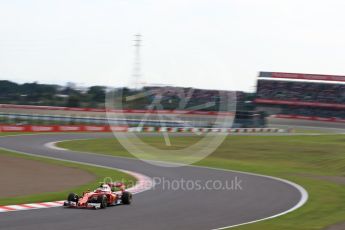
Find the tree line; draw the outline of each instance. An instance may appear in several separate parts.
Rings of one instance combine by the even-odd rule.
[[[19,84],[11,81],[5,80],[0,80],[0,104],[14,104],[31,105],[54,106],[79,107],[84,107],[103,108],[105,99],[106,87],[102,86],[93,86],[83,89],[78,89],[70,84],[66,86],[55,85],[51,84],[40,84],[36,82]]]

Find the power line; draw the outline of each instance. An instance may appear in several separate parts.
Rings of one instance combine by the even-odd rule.
[[[132,78],[133,76],[133,84],[135,89],[141,88],[140,87],[140,80],[142,75],[141,70],[141,55],[142,39],[142,35],[140,34],[136,34],[135,37],[134,41],[135,43],[134,45],[135,49],[134,62]]]

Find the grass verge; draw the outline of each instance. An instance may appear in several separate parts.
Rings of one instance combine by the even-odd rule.
[[[247,230],[261,229],[270,230],[276,229],[285,230],[321,230],[331,225],[345,220],[345,135],[297,136],[229,136],[215,152],[208,157],[196,163],[196,165],[251,172],[283,178],[299,184],[309,192],[309,200],[306,205],[294,212],[274,219],[240,227],[236,229]],[[91,152],[126,157],[132,157],[115,139],[94,139],[88,140],[70,141],[59,143],[59,147],[78,151]],[[142,140],[151,145],[163,149],[177,149],[195,142],[201,137],[171,137],[172,146],[166,146],[162,137],[143,137]]]

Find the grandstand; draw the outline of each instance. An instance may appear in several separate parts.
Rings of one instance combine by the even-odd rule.
[[[327,118],[345,119],[345,76],[318,75],[312,74],[278,73],[276,72],[260,72],[257,85],[257,93],[255,102],[260,110],[264,110],[270,115],[275,114],[297,116],[303,116]]]

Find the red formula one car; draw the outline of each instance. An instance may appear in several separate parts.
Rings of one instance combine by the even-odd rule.
[[[109,206],[124,204],[129,205],[132,201],[132,194],[125,190],[125,185],[122,183],[109,183],[105,184],[101,184],[100,187],[93,191],[88,191],[83,193],[83,196],[79,197],[77,194],[73,193],[69,194],[67,199],[64,203],[64,207],[85,208],[103,209]],[[113,191],[113,189],[117,189],[119,191]]]

